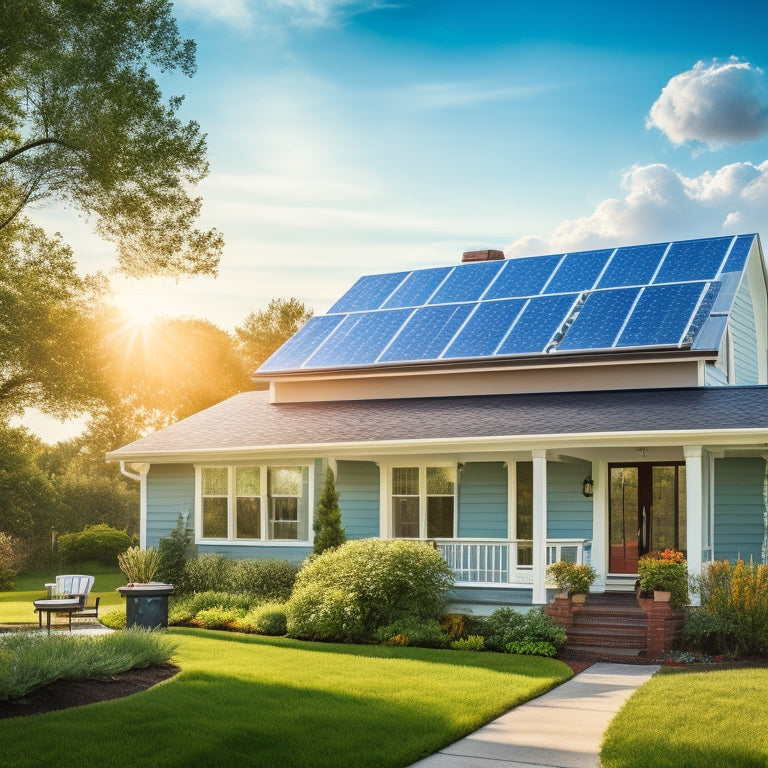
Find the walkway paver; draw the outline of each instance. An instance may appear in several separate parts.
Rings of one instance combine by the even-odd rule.
[[[659,669],[657,665],[633,665],[597,663],[555,689],[508,712],[477,731],[415,764],[411,768],[600,768],[599,750],[603,735],[610,721],[630,695]]]

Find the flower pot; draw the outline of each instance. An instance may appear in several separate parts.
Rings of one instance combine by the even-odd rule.
[[[168,597],[173,591],[173,585],[159,582],[152,582],[144,584],[133,584],[121,587],[116,590],[126,599],[126,628],[137,627],[149,629],[168,628]]]
[[[587,596],[585,593],[574,593],[571,597],[572,602],[576,604],[583,604],[586,602]]]
[[[671,591],[655,590],[653,591],[654,598],[654,602],[669,602],[671,598]]]

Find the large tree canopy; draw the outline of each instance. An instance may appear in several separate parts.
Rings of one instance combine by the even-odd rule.
[[[116,244],[121,271],[134,276],[216,273],[223,241],[217,230],[203,231],[195,228],[202,201],[188,193],[190,188],[207,174],[205,138],[196,122],[183,123],[179,118],[180,96],[165,101],[150,70],[179,70],[190,77],[195,71],[195,44],[181,39],[168,0],[1,0],[0,5],[0,231],[11,224],[29,203],[49,198],[62,201],[95,218],[97,232]]]

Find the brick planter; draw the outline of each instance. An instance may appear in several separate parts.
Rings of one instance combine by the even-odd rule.
[[[547,605],[545,611],[552,619],[554,623],[566,629],[573,626],[575,614],[583,607],[584,601],[575,601],[570,597],[557,595]]]
[[[684,615],[682,610],[673,610],[668,602],[660,602],[649,599],[640,599],[639,602],[646,614],[647,626],[647,635],[646,654],[649,659],[658,659],[663,658],[665,651],[672,650],[678,645],[682,635]]]

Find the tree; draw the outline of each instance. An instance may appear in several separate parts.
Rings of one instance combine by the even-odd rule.
[[[341,523],[341,512],[339,506],[339,494],[335,486],[333,471],[328,467],[325,482],[318,504],[317,511],[313,525],[313,529],[315,533],[313,550],[314,554],[320,554],[326,550],[340,546],[346,542],[346,535]]]
[[[99,367],[99,342],[95,311],[102,293],[102,287],[97,279],[82,279],[77,273],[71,251],[57,236],[52,238],[22,217],[0,230],[0,419],[6,419],[28,407],[36,407],[54,416],[67,417],[94,405],[105,394]]]
[[[174,96],[165,101],[149,68],[165,72],[177,70],[190,77],[195,69],[195,42],[181,39],[168,0],[4,0],[0,5],[0,231],[13,223],[30,203],[47,199],[59,200],[95,218],[97,233],[117,245],[118,263],[124,273],[135,276],[216,273],[223,241],[216,229],[205,232],[193,227],[201,208],[201,198],[190,196],[188,189],[208,173],[205,138],[196,122],[183,123],[178,116],[183,97]]]
[[[251,312],[240,326],[235,329],[236,336],[241,353],[245,359],[250,372],[254,371],[276,351],[284,342],[298,331],[313,315],[313,311],[305,306],[303,302],[295,298],[288,299],[272,299],[266,309]]]

